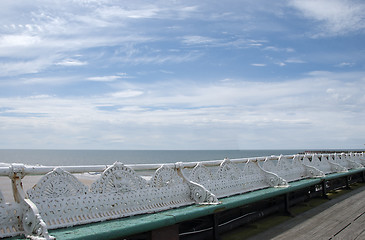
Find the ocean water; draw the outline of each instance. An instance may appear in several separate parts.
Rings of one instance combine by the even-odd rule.
[[[158,163],[193,162],[198,161],[217,160],[221,160],[227,157],[231,159],[239,158],[268,156],[281,154],[286,155],[295,154],[305,151],[298,149],[296,150],[0,150],[0,163],[22,163],[32,165],[47,165],[51,166],[68,165],[107,165],[112,164],[117,161],[121,162],[125,164]]]

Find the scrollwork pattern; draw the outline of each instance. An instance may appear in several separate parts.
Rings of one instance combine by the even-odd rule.
[[[199,183],[201,183],[214,180],[214,177],[211,171],[206,167],[200,163],[198,163],[193,169],[190,174],[189,179],[194,182]]]
[[[189,185],[190,189],[190,193],[191,197],[196,203],[201,204],[218,204],[219,202],[216,196],[205,188],[205,187],[199,184],[190,182]]]
[[[241,178],[242,173],[240,169],[235,166],[229,159],[225,159],[220,165],[218,169],[217,175],[218,179],[225,179],[236,180],[240,178]]]
[[[123,165],[122,163],[116,162],[112,166],[108,168],[103,172],[101,177],[91,185],[90,191],[94,193],[98,193],[102,194],[108,192],[115,192],[122,193],[132,191],[139,189],[146,188],[147,184],[146,180],[137,175],[133,170]]]
[[[154,174],[151,179],[150,184],[152,187],[156,187],[158,188],[170,186],[169,187],[179,184],[181,184],[183,180],[182,178],[178,176],[177,172],[173,169],[166,166],[167,165],[163,165],[159,168],[158,168]]]
[[[28,239],[37,240],[51,240],[55,239],[55,238],[49,235],[46,224],[45,223],[41,217],[36,206],[28,199],[24,199],[23,204],[23,214],[22,221],[24,232],[26,236]]]
[[[53,198],[66,197],[75,196],[81,194],[85,194],[88,192],[88,188],[77,179],[76,177],[60,168],[56,168],[51,172],[42,177],[36,185],[31,189],[27,191],[28,196],[30,199]]]

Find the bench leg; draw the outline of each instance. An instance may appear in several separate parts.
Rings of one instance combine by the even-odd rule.
[[[330,199],[327,194],[327,189],[326,182],[324,179],[321,184],[322,186],[322,197],[326,199],[330,200]]]
[[[350,180],[348,179],[352,176],[346,176],[345,179],[346,186],[345,189],[351,190],[351,188],[349,182]]]
[[[220,240],[219,232],[219,228],[218,213],[214,213],[212,216],[213,228],[213,236],[212,236],[213,238],[212,239],[216,240]]]
[[[289,193],[285,193],[287,194],[284,194],[284,213],[289,216],[294,217],[293,213],[290,210],[290,202]]]
[[[150,233],[150,240],[179,240],[179,229],[177,224],[174,225],[165,227],[158,229],[152,230]]]

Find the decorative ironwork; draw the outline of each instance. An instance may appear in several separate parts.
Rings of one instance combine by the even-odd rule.
[[[147,182],[139,176],[131,169],[123,165],[122,163],[116,162],[110,167],[105,170],[102,175],[97,181],[93,183],[90,190],[94,193],[99,193],[101,194],[109,192],[120,192],[120,193],[132,191],[146,187]]]
[[[21,206],[19,203],[7,203],[4,202],[0,203],[0,237],[10,237],[18,235],[25,233],[24,232],[23,228],[19,219],[21,219],[23,214]]]
[[[31,239],[44,240],[54,239],[48,234],[48,229],[66,227],[124,217],[138,214],[149,213],[195,204],[219,204],[219,198],[270,187],[287,187],[289,182],[311,177],[322,177],[329,173],[342,172],[352,168],[362,168],[365,162],[364,153],[354,154],[315,154],[311,155],[275,156],[257,159],[239,159],[231,160],[227,158],[222,161],[211,161],[207,164],[203,162],[197,163],[183,163],[154,165],[154,172],[150,178],[143,178],[131,167],[118,162],[106,168],[100,168],[88,166],[74,168],[70,167],[58,168],[38,167],[34,166],[30,168],[22,164],[13,164],[0,167],[0,176],[9,176],[12,183],[14,202],[7,203],[0,190],[0,238],[14,236],[22,234]],[[72,172],[88,172],[88,169],[100,169],[101,174],[91,185],[90,189],[75,177]],[[22,180],[25,175],[32,174],[40,174],[41,171],[44,175],[35,186],[25,193],[22,186]],[[192,170],[187,178],[184,169],[187,165]],[[147,167],[136,167],[140,170],[152,170]]]
[[[326,174],[337,172],[347,172],[347,169],[337,163],[335,163],[331,157],[327,157],[323,155],[321,157],[321,161],[316,153],[311,156],[311,162],[306,155],[303,159],[303,163],[308,166],[310,166],[319,170]]]
[[[150,181],[150,185],[153,187],[161,188],[162,187],[171,187],[178,184],[182,184],[183,180],[176,172],[176,171],[164,165],[163,165],[158,169],[157,169]]]
[[[27,194],[30,199],[51,198],[55,198],[75,196],[82,194],[86,194],[88,192],[88,188],[77,179],[76,177],[60,168],[56,168],[56,169],[42,177],[39,181],[37,185],[36,185],[31,189],[27,191]]]

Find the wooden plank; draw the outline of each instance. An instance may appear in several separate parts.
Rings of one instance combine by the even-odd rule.
[[[353,239],[365,239],[365,212],[362,212],[356,219],[343,229],[334,236],[333,237],[332,239],[334,240]],[[361,236],[362,234],[362,238]]]
[[[365,190],[363,192],[341,202],[336,204],[330,208],[320,213],[314,217],[306,221],[301,225],[298,228],[303,235],[303,239],[307,238],[312,239],[329,239],[347,226],[358,216],[359,208],[365,210],[365,205],[362,200],[365,196]],[[298,232],[294,227],[287,236],[279,237],[278,239],[298,239]]]
[[[365,239],[365,201],[363,200],[365,197],[365,187],[361,187],[361,188],[339,197],[306,212],[287,222],[265,232],[251,238],[251,240],[266,239],[286,240],[297,239],[305,240],[310,239]]]
[[[360,194],[354,196],[341,202],[336,204],[330,208],[320,213],[314,217],[309,219],[302,224],[288,232],[285,236],[280,236],[276,239],[298,239],[298,234],[303,235],[303,239],[329,239],[347,226],[358,216],[359,208],[365,210],[364,204],[361,200],[365,197],[365,191]],[[298,231],[295,229],[299,229]]]

